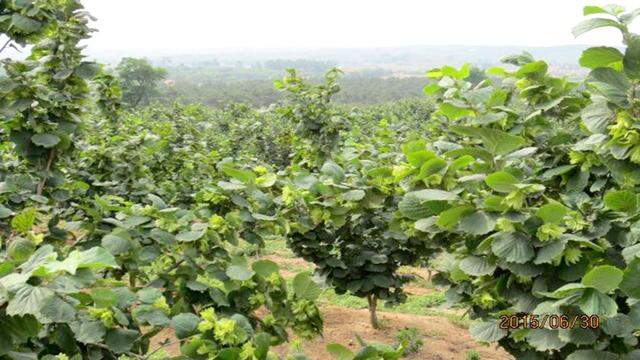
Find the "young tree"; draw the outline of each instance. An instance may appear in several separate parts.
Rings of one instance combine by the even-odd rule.
[[[286,241],[293,252],[316,265],[318,274],[326,279],[338,294],[349,293],[367,299],[371,324],[375,329],[380,327],[377,316],[378,299],[394,303],[402,302],[407,298],[402,289],[410,277],[397,273],[401,266],[414,264],[434,253],[433,242],[424,242],[403,231],[406,222],[397,221],[395,215],[399,198],[395,192],[393,173],[396,154],[381,149],[390,148],[391,138],[377,137],[368,144],[359,143],[346,132],[350,124],[349,120],[337,114],[336,109],[330,106],[331,96],[340,90],[335,80],[339,72],[334,69],[325,75],[325,84],[308,85],[292,71],[277,86],[291,93],[290,106],[279,108],[280,112],[297,124],[296,133],[300,138],[291,168],[291,179],[284,185],[282,199],[292,229]],[[385,143],[379,150],[372,144]],[[341,130],[348,140],[342,143]],[[385,122],[377,125],[384,131]]]
[[[154,67],[145,59],[141,59],[126,57],[121,60],[116,69],[120,79],[120,83],[122,90],[123,101],[133,107],[136,107],[144,103],[148,103],[150,98],[158,94],[158,82],[166,78],[167,73],[166,69],[158,67]]]

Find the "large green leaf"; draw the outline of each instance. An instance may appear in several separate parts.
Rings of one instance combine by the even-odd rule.
[[[640,36],[635,35],[630,41],[625,52],[623,63],[624,63],[624,70],[627,76],[631,79],[636,80],[640,80]]]
[[[113,234],[109,234],[102,238],[101,245],[107,250],[114,255],[118,255],[129,251],[131,247],[129,240],[123,238],[117,235]]]
[[[640,259],[637,258],[629,263],[623,274],[623,278],[619,286],[622,291],[629,296],[636,299],[640,299]]]
[[[87,268],[91,269],[110,268],[118,268],[118,266],[113,255],[103,248],[101,247],[94,247],[88,250],[82,251],[75,250],[70,253],[68,257],[61,262],[45,265],[48,271],[53,272],[63,270],[72,274],[76,273],[77,269],[82,269]]]
[[[296,275],[293,280],[293,289],[296,297],[313,301],[317,299],[321,292],[320,288],[313,280],[309,272],[301,272]]]
[[[542,219],[545,223],[552,224],[558,224],[563,222],[564,216],[568,213],[568,209],[563,205],[557,202],[551,202],[547,204],[540,207],[536,212],[536,216]]]
[[[458,199],[457,195],[453,193],[441,190],[433,189],[426,189],[412,192],[406,194],[405,197],[411,197],[419,200],[423,202],[430,201],[449,201]]]
[[[127,352],[131,350],[135,342],[141,335],[136,331],[128,329],[110,329],[106,334],[104,338],[105,345],[111,350],[119,354]]]
[[[515,185],[519,183],[518,179],[511,174],[504,171],[500,171],[488,175],[485,179],[486,184],[494,190],[498,192],[504,193],[508,193],[518,188]]]
[[[509,262],[521,264],[525,263],[533,258],[535,253],[530,239],[525,235],[521,233],[506,233],[502,232],[493,236],[493,240],[491,244],[492,251],[497,256]]]
[[[583,277],[582,282],[585,286],[591,287],[596,289],[603,293],[607,293],[616,289],[623,279],[623,271],[611,265],[601,265],[603,266],[598,266],[592,269]]]
[[[43,25],[42,23],[38,21],[25,16],[18,13],[13,13],[11,19],[12,25],[16,28],[24,32],[25,33],[30,34],[35,32],[41,29]]]
[[[25,284],[17,290],[14,296],[9,302],[6,309],[7,315],[14,316],[32,315],[41,318],[40,311],[44,306],[49,297],[54,296],[54,292],[49,289]]]
[[[526,335],[527,342],[537,350],[542,351],[557,350],[563,347],[567,343],[559,337],[559,330],[545,329],[531,329]]]
[[[425,203],[416,197],[408,194],[403,197],[403,198],[398,204],[398,208],[402,215],[406,217],[414,220],[418,220],[426,217],[431,215],[431,210],[427,207]]]
[[[82,343],[89,344],[97,344],[102,342],[103,338],[106,334],[106,329],[102,322],[100,321],[86,319],[82,319],[71,324],[71,328],[75,336],[76,340]]]
[[[326,345],[327,352],[331,354],[335,360],[352,360],[355,355],[351,350],[340,344],[334,343]]]
[[[577,350],[572,353],[568,355],[567,360],[591,360],[595,359],[602,360],[619,360],[621,359],[617,354],[605,351],[599,350]]]
[[[459,226],[460,231],[470,234],[475,235],[483,235],[488,233],[494,230],[496,222],[496,217],[489,213],[482,211],[478,211],[466,216],[460,221]]]
[[[526,144],[526,140],[521,137],[510,134],[501,130],[486,128],[477,128],[457,126],[452,126],[452,130],[463,135],[478,137],[482,139],[485,149],[495,155],[504,155],[518,149]]]
[[[16,215],[14,217],[11,221],[11,225],[12,229],[25,233],[31,230],[35,222],[36,218],[37,212],[35,208],[28,208],[23,210]]]
[[[53,147],[58,144],[61,140],[59,136],[52,134],[45,133],[41,134],[36,134],[31,137],[32,142],[37,145],[45,148],[49,148]]]
[[[481,322],[476,322],[470,325],[469,331],[473,338],[480,342],[484,342],[489,343],[496,342],[501,339],[507,336],[508,332],[505,330],[500,328],[498,321],[479,321]]]
[[[464,215],[471,213],[474,209],[473,207],[465,205],[459,206],[448,209],[440,213],[436,222],[437,225],[443,228],[450,229],[454,227],[460,220]]]
[[[65,300],[56,295],[48,296],[44,301],[43,301],[39,319],[44,323],[69,323],[73,321],[77,312],[69,302],[69,300]]]
[[[609,108],[605,99],[601,97],[597,97],[593,102],[582,110],[582,119],[587,129],[594,134],[603,134],[607,133],[607,127],[615,117],[615,113]]]
[[[269,260],[258,260],[252,264],[252,269],[259,275],[266,278],[267,277],[274,273],[278,273],[279,269],[278,265],[274,262]]]
[[[603,317],[612,317],[617,313],[618,307],[615,301],[607,295],[602,293],[595,289],[585,289],[579,304],[580,309],[587,315],[597,315]]]
[[[608,19],[602,18],[593,18],[595,19],[590,19],[582,21],[582,22],[575,26],[572,30],[573,35],[576,37],[591,30],[603,27],[611,27],[620,28],[620,25],[616,21]]]
[[[585,50],[582,54],[580,58],[579,62],[581,66],[593,69],[600,67],[610,66],[617,63],[619,64],[623,59],[623,55],[618,49],[610,47],[592,47]]]
[[[467,256],[460,262],[459,266],[461,270],[465,273],[469,275],[475,276],[479,276],[488,275],[494,272],[496,268],[496,265],[489,262],[489,261],[486,257],[474,256]]]
[[[251,279],[255,273],[251,270],[250,271],[247,267],[240,265],[233,265],[229,266],[226,272],[227,276],[233,280],[244,281]]]
[[[629,80],[621,73],[611,68],[597,68],[590,73],[587,82],[606,98],[611,102],[621,106],[627,106],[627,95],[630,85]]]
[[[607,207],[608,208],[615,211],[634,212],[637,208],[637,197],[636,193],[630,191],[624,190],[619,191],[609,191],[604,197],[604,202]]]
[[[196,329],[200,321],[200,318],[194,314],[190,313],[182,313],[175,316],[171,319],[171,326],[174,330],[177,338],[182,339],[192,335]]]

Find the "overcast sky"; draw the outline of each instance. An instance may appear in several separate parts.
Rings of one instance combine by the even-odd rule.
[[[84,0],[85,7],[99,20],[93,25],[99,30],[89,42],[90,47],[97,49],[133,49],[142,50],[239,48],[246,47],[273,48],[296,47],[379,47],[411,45],[507,45],[546,46],[572,44],[597,44],[620,45],[620,35],[612,29],[601,29],[574,40],[570,28],[582,19],[581,10],[584,5],[605,5],[606,1],[560,0]],[[618,0],[617,3],[631,9],[640,6],[640,0]]]

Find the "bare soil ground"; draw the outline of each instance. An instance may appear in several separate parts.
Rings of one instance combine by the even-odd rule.
[[[420,352],[412,354],[405,358],[411,360],[456,360],[465,359],[465,355],[468,350],[474,349],[479,352],[483,360],[507,360],[514,359],[502,350],[477,344],[471,337],[466,329],[460,328],[445,318],[433,316],[422,316],[406,314],[379,312],[379,316],[385,328],[378,330],[373,329],[369,323],[368,311],[331,306],[322,307],[325,323],[324,336],[315,340],[302,342],[306,355],[315,360],[334,360],[326,350],[326,346],[331,343],[340,343],[354,350],[359,347],[356,338],[357,334],[366,341],[394,344],[396,331],[408,327],[416,327],[423,336],[424,346]],[[284,356],[288,349],[287,343],[274,348],[274,352]]]

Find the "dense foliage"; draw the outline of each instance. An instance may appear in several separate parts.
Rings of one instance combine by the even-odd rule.
[[[548,74],[549,65],[525,53],[504,58],[505,67],[489,69],[484,77],[470,66],[437,68],[427,72],[426,101],[408,100],[389,104],[353,107],[333,104],[340,91],[340,70],[329,70],[321,83],[306,80],[293,69],[274,85],[285,99],[261,111],[237,103],[215,109],[178,103],[136,108],[150,99],[163,72],[129,58],[114,74],[84,59],[78,42],[90,36],[89,17],[77,0],[0,1],[0,33],[9,37],[5,47],[33,45],[26,60],[3,59],[4,75],[0,81],[0,359],[150,359],[154,358],[277,359],[268,347],[286,342],[292,334],[308,339],[322,332],[323,319],[315,301],[321,291],[316,280],[330,285],[335,291],[368,298],[372,324],[377,327],[376,308],[379,299],[390,305],[406,300],[401,266],[437,263],[437,283],[448,286],[447,299],[477,320],[469,330],[480,342],[496,342],[518,359],[633,359],[639,357],[640,303],[640,125],[640,37],[628,31],[639,11],[626,12],[620,6],[585,7],[584,15],[599,15],[574,27],[575,36],[597,28],[612,27],[621,31],[624,47],[596,47],[585,50],[579,62],[591,72],[583,83]],[[295,254],[315,264],[318,280],[305,271],[288,280],[280,276],[277,263],[253,257],[268,241],[284,238]],[[362,342],[357,353],[334,343],[327,350],[339,359],[397,359],[405,352],[407,343],[394,347]],[[155,336],[169,328],[176,335],[171,343],[154,344]],[[500,316],[517,316],[521,324],[512,330],[500,325]],[[564,315],[566,330],[547,322],[549,315]],[[180,345],[180,355],[164,351],[174,342]],[[289,358],[306,359],[298,351]]]

